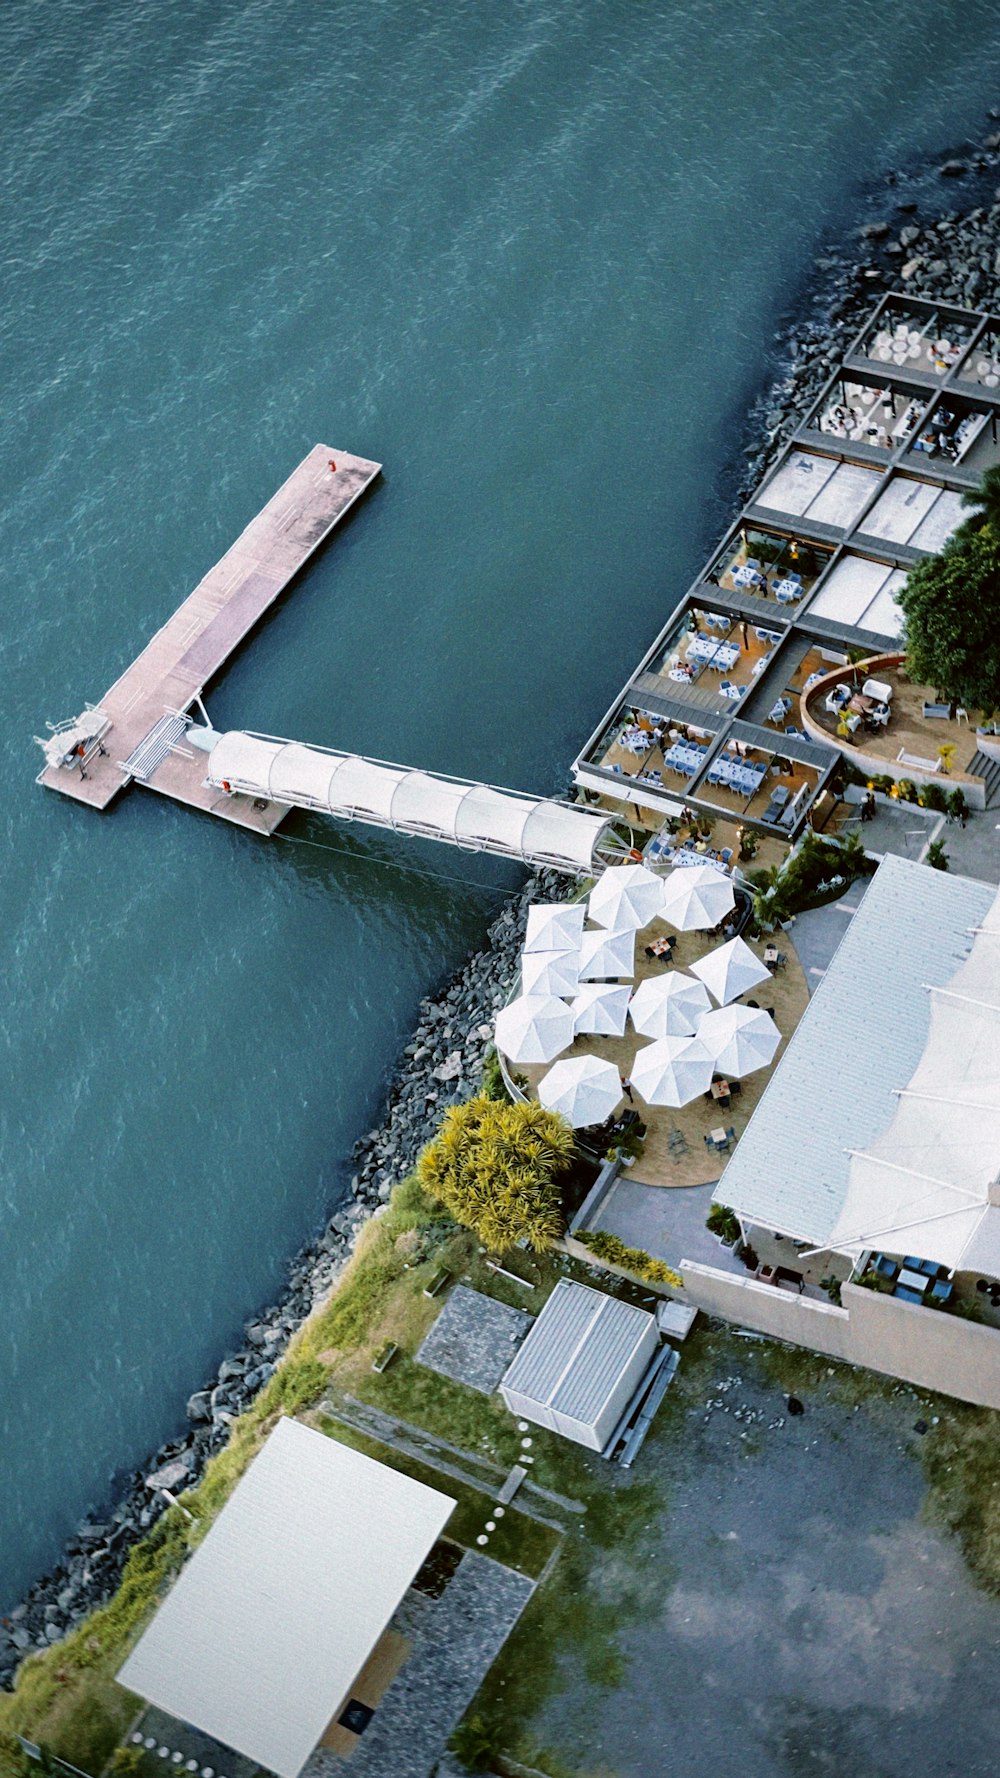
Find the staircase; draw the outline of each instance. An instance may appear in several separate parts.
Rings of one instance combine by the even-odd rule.
[[[186,715],[167,713],[152,728],[122,765],[122,771],[142,782],[148,782],[159,765],[186,732],[190,720]]]
[[[968,772],[984,782],[987,808],[994,807],[1000,800],[1000,756],[989,754],[977,749],[968,766]]]

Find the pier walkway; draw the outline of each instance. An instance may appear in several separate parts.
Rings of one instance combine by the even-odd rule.
[[[176,719],[189,712],[213,677],[380,472],[382,465],[317,444],[103,697],[66,731],[66,747],[61,749],[59,731],[44,741],[48,761],[37,782],[101,811],[133,780],[186,803],[263,834],[274,831],[288,807],[260,798],[226,795],[206,782],[206,757],[184,742],[187,724]]]

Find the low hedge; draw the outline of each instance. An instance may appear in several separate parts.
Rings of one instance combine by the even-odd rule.
[[[616,1236],[600,1231],[578,1233],[576,1238],[598,1258],[629,1272],[646,1282],[669,1285],[674,1288],[683,1288],[683,1280],[679,1273],[644,1250],[629,1247]]]

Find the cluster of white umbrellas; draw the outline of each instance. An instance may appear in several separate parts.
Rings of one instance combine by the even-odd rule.
[[[521,971],[523,992],[496,1016],[496,1043],[514,1064],[555,1062],[537,1086],[540,1103],[562,1114],[575,1128],[600,1123],[614,1112],[622,1099],[622,1080],[614,1063],[589,1054],[555,1061],[579,1033],[623,1036],[629,1016],[637,1033],[654,1040],[637,1052],[631,1071],[631,1085],[649,1105],[679,1107],[708,1091],[715,1071],[741,1076],[770,1063],[781,1037],[770,1015],[756,1008],[729,1004],[770,974],[751,949],[738,937],[716,948],[691,966],[691,975],[674,969],[633,989],[635,933],[660,916],[683,932],[714,927],[733,909],[735,900],[730,879],[707,866],[675,871],[664,881],[638,863],[608,869],[593,888],[586,911],[582,904],[537,904],[529,909]],[[588,915],[598,930],[584,930]]]

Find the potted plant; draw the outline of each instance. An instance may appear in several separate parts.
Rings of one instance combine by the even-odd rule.
[[[944,774],[949,774],[953,763],[956,750],[956,744],[950,741],[946,741],[939,744],[938,751],[941,763],[941,769]]]

